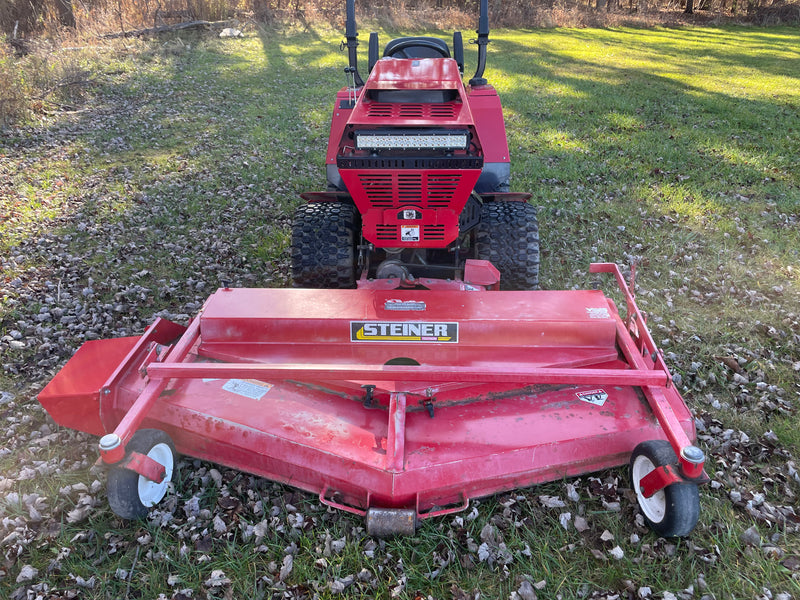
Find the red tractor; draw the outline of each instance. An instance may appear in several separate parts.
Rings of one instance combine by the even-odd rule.
[[[420,521],[466,509],[474,498],[630,463],[632,489],[646,522],[661,536],[688,536],[700,514],[698,485],[708,481],[703,451],[694,445],[695,424],[635,301],[633,290],[615,264],[592,264],[589,272],[613,275],[624,300],[624,316],[601,290],[495,291],[499,283],[510,288],[536,288],[539,257],[536,215],[525,194],[508,193],[509,159],[500,101],[483,77],[488,39],[487,1],[481,0],[477,71],[466,87],[462,84],[462,36],[454,35],[453,54],[442,40],[418,36],[391,41],[379,60],[377,35],[370,36],[370,74],[365,83],[357,73],[354,0],[347,0],[347,42],[351,83],[336,96],[327,159],[328,191],[307,194],[293,225],[293,277],[298,287],[359,289],[217,289],[187,326],[158,318],[141,336],[87,341],[39,395],[39,400],[58,424],[97,435],[102,462],[109,467],[108,495],[111,508],[122,518],[141,518],[166,495],[178,452],[292,485],[317,495],[321,503],[364,517],[370,535],[413,534]]]
[[[453,33],[452,52],[445,41],[431,37],[406,37],[390,40],[379,57],[378,35],[372,32],[369,41],[369,76],[363,82],[358,70],[354,0],[347,0],[346,31],[349,85],[338,92],[333,112],[326,158],[328,191],[302,194],[307,202],[295,212],[292,240],[292,272],[295,287],[336,288],[362,287],[370,279],[394,279],[399,287],[414,287],[420,278],[463,279],[466,259],[487,259],[500,271],[500,284],[506,289],[535,289],[538,283],[539,245],[536,209],[527,202],[531,195],[509,192],[510,160],[501,104],[497,93],[484,77],[489,30],[487,0],[480,1],[477,70],[466,86],[462,82],[464,64],[461,32]]]

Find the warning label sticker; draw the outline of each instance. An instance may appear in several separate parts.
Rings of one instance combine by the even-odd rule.
[[[226,391],[255,400],[259,400],[275,386],[271,384],[255,380],[250,380],[230,379],[221,387]]]
[[[401,241],[420,241],[420,227],[417,225],[402,225],[401,228]]]
[[[583,401],[598,406],[603,406],[608,398],[608,394],[602,389],[594,390],[576,393],[578,398]]]

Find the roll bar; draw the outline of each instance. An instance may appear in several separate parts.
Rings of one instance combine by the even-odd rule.
[[[363,81],[358,71],[357,64],[357,58],[358,36],[355,15],[355,0],[346,0],[346,20],[345,29],[346,45],[348,49],[349,66],[354,76],[354,83],[357,88],[363,86]]]
[[[477,31],[478,37],[476,41],[478,45],[478,63],[475,74],[469,82],[471,86],[487,85],[487,81],[483,76],[484,71],[486,64],[487,50],[489,31],[488,4],[488,0],[480,0],[480,7],[479,22]]]

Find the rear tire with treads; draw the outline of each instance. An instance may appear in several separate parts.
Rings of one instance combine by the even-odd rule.
[[[538,288],[539,261],[539,234],[536,208],[526,202],[508,201],[488,201],[483,204],[480,223],[475,227],[475,258],[489,261],[501,272],[500,287],[506,290],[530,290]]]
[[[291,260],[292,275],[294,287],[318,288],[354,288],[356,277],[355,261],[356,253],[355,244],[359,228],[357,211],[353,205],[345,202],[314,202],[302,205],[295,211],[292,229]]]

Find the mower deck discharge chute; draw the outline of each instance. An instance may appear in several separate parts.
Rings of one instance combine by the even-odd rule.
[[[347,0],[347,43],[351,84],[336,97],[329,148],[328,191],[306,194],[293,225],[293,276],[308,289],[218,289],[186,328],[160,318],[141,337],[86,342],[38,397],[57,423],[100,436],[101,459],[110,466],[108,493],[111,509],[124,518],[141,518],[165,495],[178,452],[283,482],[317,494],[322,503],[365,517],[370,534],[414,533],[419,520],[465,509],[470,499],[630,462],[633,489],[647,523],[662,536],[690,534],[699,516],[698,484],[706,481],[703,452],[693,445],[694,423],[647,328],[631,291],[616,264],[593,264],[591,272],[613,274],[625,303],[623,317],[603,291],[534,291],[538,278],[538,227],[526,195],[508,193],[508,152],[499,99],[483,77],[489,33],[486,0],[481,1],[478,69],[467,88],[462,84],[463,52],[455,35],[453,59],[445,42],[431,38],[403,38],[390,42],[379,60],[375,35],[370,38],[370,75],[365,83],[358,74],[353,0]]]

